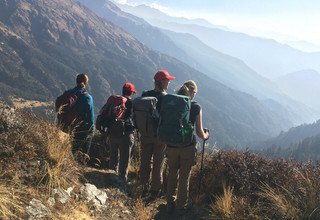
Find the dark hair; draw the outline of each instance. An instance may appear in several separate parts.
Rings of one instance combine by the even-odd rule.
[[[164,92],[163,85],[162,86],[162,81],[156,81],[155,79],[154,84],[155,89],[159,90],[160,91]]]
[[[89,79],[89,78],[86,74],[82,73],[83,74],[78,74],[76,78],[76,82],[78,86],[82,87],[86,87],[85,86],[87,83]]]
[[[129,96],[133,93],[135,93],[133,91],[129,91],[129,90],[122,89],[122,96]]]

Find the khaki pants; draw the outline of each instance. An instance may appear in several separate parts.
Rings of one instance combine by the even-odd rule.
[[[158,140],[158,138],[141,137],[141,156],[140,177],[140,181],[144,188],[148,188],[149,184],[151,168],[151,163],[152,165],[151,186],[150,190],[153,191],[160,191],[162,187],[163,175],[163,168],[165,152],[166,145]],[[152,158],[152,163],[151,161]]]
[[[134,144],[134,135],[132,134],[128,134],[120,138],[116,138],[112,137],[109,138],[110,144],[110,155],[109,168],[113,170],[117,171],[118,160],[119,151],[120,153],[120,158],[118,170],[118,175],[126,180],[127,180],[128,169],[128,165],[129,165],[131,151]]]
[[[167,186],[167,202],[173,202],[175,193],[177,188],[176,206],[177,210],[186,206],[189,198],[189,184],[191,169],[194,164],[195,166],[195,157],[196,149],[194,145],[189,147],[179,148],[167,147],[167,155],[169,170]],[[179,174],[179,179],[177,178]],[[176,187],[178,183],[178,188]]]

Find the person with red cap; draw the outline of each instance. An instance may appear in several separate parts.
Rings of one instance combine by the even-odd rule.
[[[141,156],[140,175],[140,179],[143,189],[142,193],[142,197],[148,196],[148,200],[153,200],[161,195],[162,184],[163,178],[163,165],[166,145],[159,140],[157,136],[150,137],[141,135]],[[154,79],[154,89],[152,90],[142,92],[142,97],[157,97],[156,110],[160,113],[161,103],[162,97],[166,95],[170,81],[175,79],[175,77],[170,75],[167,70],[160,70],[155,73]],[[150,182],[150,172],[151,174],[151,185]],[[150,170],[152,166],[152,171]]]
[[[124,132],[123,135],[115,137],[116,136],[109,136],[110,146],[110,155],[109,168],[113,170],[117,171],[117,165],[118,166],[118,174],[124,181],[127,181],[128,168],[130,157],[131,151],[134,144],[134,132],[135,130],[132,117],[132,98],[136,92],[135,86],[132,83],[128,82],[123,85],[122,92],[122,96],[126,98],[125,109],[124,115],[122,119],[124,128]],[[119,152],[120,154],[120,161],[119,158]],[[119,167],[118,164],[118,160],[119,162]]]

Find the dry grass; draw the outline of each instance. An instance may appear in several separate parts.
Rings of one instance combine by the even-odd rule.
[[[47,191],[49,195],[53,188],[61,187],[65,188],[71,185],[76,185],[78,177],[80,174],[79,166],[75,162],[71,153],[71,149],[70,136],[58,130],[54,127],[48,126],[45,132],[48,153],[51,158],[54,162],[50,164],[48,161],[45,161],[45,165],[44,174],[41,183],[44,179]]]
[[[261,187],[261,191],[259,194],[261,197],[266,199],[271,202],[269,204],[269,209],[274,209],[275,211],[281,213],[279,214],[285,218],[292,219],[298,218],[299,214],[299,209],[295,206],[295,202],[293,202],[294,196],[289,191],[282,187],[278,187],[282,189],[282,192],[279,192],[279,190],[273,188],[266,184],[262,184],[264,185]]]
[[[212,217],[216,217],[217,216],[216,213],[221,217],[224,219],[231,219],[233,216],[234,211],[233,204],[233,188],[229,186],[226,187],[225,184],[223,187],[224,193],[222,196],[218,196],[215,201],[215,202],[211,204],[210,209],[211,209]]]
[[[151,211],[146,209],[146,206],[145,206],[143,201],[141,199],[137,199],[135,203],[135,207],[137,218],[140,220],[148,220],[152,219],[152,215]]]
[[[320,219],[320,165],[296,163],[291,161],[281,160],[273,160],[261,157],[249,152],[227,151],[220,151],[206,158],[203,178],[201,186],[200,197],[201,197],[199,206],[209,209],[214,210],[215,219],[232,219],[233,217],[239,219]],[[198,192],[198,180],[199,166],[196,166],[193,171],[190,186],[193,199]],[[224,188],[223,183],[233,187],[233,190]],[[209,213],[203,217],[208,219]],[[231,212],[231,217],[229,218]]]
[[[0,184],[0,216],[4,219],[18,218],[24,213],[24,209],[21,197],[17,194],[17,191],[3,184]]]
[[[94,218],[89,215],[90,211],[87,205],[82,203],[77,206],[72,208],[68,213],[59,214],[56,218],[56,219],[73,220],[93,220]]]

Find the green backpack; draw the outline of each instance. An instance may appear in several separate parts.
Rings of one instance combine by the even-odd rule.
[[[192,142],[194,127],[192,123],[189,120],[191,105],[191,101],[189,97],[185,96],[172,94],[167,94],[169,95],[164,96],[162,100],[160,114],[160,120],[158,130],[158,135],[159,139],[168,145],[173,146],[187,146]]]

